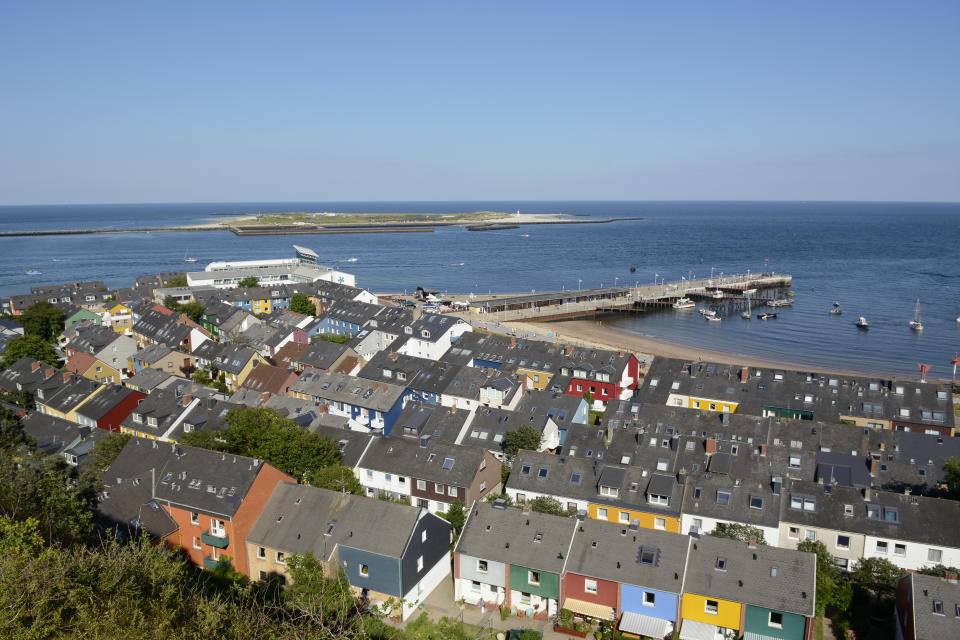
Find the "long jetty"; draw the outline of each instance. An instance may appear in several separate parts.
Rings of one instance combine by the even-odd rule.
[[[789,288],[792,282],[791,275],[769,273],[753,274],[747,273],[700,280],[685,280],[630,287],[608,287],[595,289],[498,296],[470,303],[469,311],[460,314],[480,314],[486,319],[499,322],[520,321],[556,321],[595,317],[607,314],[644,312],[649,309],[670,308],[679,298],[696,297],[717,303],[745,300],[748,290]],[[751,295],[751,300],[761,304],[771,301],[773,297]]]

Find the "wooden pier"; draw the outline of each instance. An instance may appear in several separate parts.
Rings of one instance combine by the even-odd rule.
[[[470,310],[457,315],[472,316],[479,314],[492,321],[556,321],[597,317],[609,314],[642,313],[648,310],[669,310],[677,300],[684,297],[718,305],[740,305],[746,303],[745,291],[751,289],[764,290],[787,289],[791,286],[792,276],[785,274],[764,273],[760,274],[741,274],[701,280],[664,283],[631,287],[609,287],[600,289],[578,290],[522,295],[495,296],[488,299],[471,303]],[[780,298],[771,295],[751,296],[750,303],[759,306]],[[723,295],[719,299],[711,294],[719,290]]]

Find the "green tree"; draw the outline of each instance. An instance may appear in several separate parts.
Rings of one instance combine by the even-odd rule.
[[[28,411],[33,410],[35,406],[34,398],[32,394],[25,390],[16,390],[11,392],[0,394],[0,398],[1,400],[17,406]]]
[[[287,559],[286,564],[291,578],[292,584],[288,592],[290,602],[293,607],[319,622],[337,637],[341,637],[354,618],[353,614],[357,608],[357,603],[343,569],[339,569],[335,578],[326,577],[323,564],[311,552],[305,555],[294,555]]]
[[[226,429],[216,432],[215,436],[203,430],[190,432],[182,438],[183,444],[226,451],[230,453],[263,459],[300,480],[326,467],[340,463],[340,455],[336,446],[331,440],[304,430],[295,422],[278,414],[273,409],[244,407],[230,410],[225,419]]]
[[[446,512],[439,514],[450,523],[457,534],[462,530],[466,520],[466,511],[463,503],[457,500],[449,504]]]
[[[351,469],[341,464],[334,464],[311,472],[308,479],[309,485],[335,491],[344,491],[351,494],[358,495],[363,495],[363,490],[362,486]]]
[[[710,535],[714,537],[727,538],[747,542],[753,540],[760,545],[767,545],[763,531],[757,527],[743,524],[733,523],[717,523],[714,530]]]
[[[881,558],[864,558],[857,562],[853,569],[851,577],[854,586],[863,589],[867,589],[880,596],[893,594],[896,588],[896,583],[905,572],[888,560]]]
[[[130,434],[116,433],[112,433],[106,438],[98,442],[91,451],[89,459],[91,468],[101,472],[111,466],[132,436]]]
[[[163,306],[172,311],[176,312],[180,312],[180,305],[175,296],[169,295],[164,297],[163,302]]]
[[[249,276],[240,280],[236,286],[239,288],[255,288],[259,286],[259,280],[254,276]]]
[[[188,286],[187,280],[186,276],[179,276],[172,278],[167,282],[166,286],[171,288],[176,287],[184,287]]]
[[[520,449],[534,451],[538,450],[542,441],[542,434],[536,429],[528,425],[521,425],[516,429],[505,433],[503,439],[503,448],[505,456],[509,459],[512,459]]]
[[[22,555],[38,553],[44,544],[43,538],[39,533],[39,523],[34,517],[19,521],[7,516],[0,515],[0,555],[15,554]]]
[[[76,483],[70,469],[62,458],[48,458],[32,461],[28,464],[18,464],[8,457],[0,455],[0,514],[19,520],[37,519],[40,533],[49,544],[60,543],[69,544],[84,540],[93,529],[92,511],[96,504],[96,492],[86,489],[93,485]]]
[[[852,589],[849,581],[841,580],[839,571],[832,556],[822,541],[803,540],[797,547],[799,551],[812,553],[816,554],[816,616],[822,616],[827,605],[833,605],[844,611],[849,610],[849,604],[852,598]]]
[[[950,567],[940,564],[930,567],[925,567],[917,571],[921,574],[935,576],[943,578],[947,576],[947,575],[960,576],[960,568],[954,567]]]
[[[0,406],[0,453],[5,453],[11,455],[24,449],[30,449],[34,444],[33,440],[25,434],[14,414],[5,407]]]
[[[205,307],[202,303],[195,301],[190,301],[179,306],[179,312],[186,315],[191,320],[199,324],[202,320],[206,311]]]
[[[337,333],[333,334],[318,334],[313,337],[321,340],[341,344],[349,342],[352,337],[349,333]]]
[[[960,457],[952,456],[945,460],[943,467],[945,474],[945,480],[951,496],[960,498]]]
[[[33,304],[21,314],[21,323],[24,329],[24,334],[30,336],[39,336],[43,341],[51,342],[57,338],[64,329],[64,312],[49,302],[44,301]]]
[[[290,310],[305,315],[316,315],[316,308],[309,296],[303,293],[295,293],[290,300]]]
[[[534,499],[530,502],[530,506],[533,511],[554,515],[563,516],[571,515],[571,512],[565,509],[560,501],[550,496],[541,496]]]
[[[58,367],[62,364],[59,356],[51,344],[39,336],[35,335],[26,335],[13,338],[8,341],[0,362],[0,368],[4,369],[10,366],[22,357],[28,357]]]

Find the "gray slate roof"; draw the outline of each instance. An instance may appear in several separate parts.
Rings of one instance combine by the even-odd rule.
[[[960,636],[960,584],[939,577],[911,573],[900,579],[910,583],[912,596],[908,606],[912,606],[916,640],[943,640]],[[934,601],[942,604],[943,616],[934,612]]]

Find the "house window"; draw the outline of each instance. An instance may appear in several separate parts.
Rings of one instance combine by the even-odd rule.
[[[717,492],[717,505],[729,505],[730,495],[731,495],[729,491],[719,490]]]
[[[816,541],[817,537],[816,532],[815,530],[808,530],[810,529],[806,530],[806,539],[812,541]]]
[[[928,562],[940,563],[942,558],[942,551],[938,549],[929,548],[928,551]]]
[[[655,594],[651,592],[644,592],[643,599],[643,604],[646,606],[655,606]]]
[[[211,535],[219,537],[225,537],[225,525],[224,521],[215,519],[211,519],[211,526],[210,531]]]
[[[598,585],[596,580],[589,579],[585,579],[584,584],[584,592],[592,594],[596,594],[598,590]]]
[[[421,542],[424,543],[427,541],[428,533],[426,530],[423,530],[421,536]]]
[[[471,584],[471,590],[475,592],[480,592],[481,590],[481,583],[478,581],[472,581]]]
[[[619,514],[619,522],[624,523],[629,523],[630,521],[630,513],[625,511],[620,511]]]
[[[521,592],[521,596],[520,603],[524,605],[529,605],[531,602],[531,594],[527,592]]]
[[[888,543],[885,541],[877,541],[876,546],[876,552],[879,554],[886,555],[888,551]]]
[[[665,518],[660,517],[656,517],[654,521],[655,528],[661,530],[665,530],[666,524]]]
[[[258,547],[257,554],[257,558],[261,559],[265,559],[266,555],[265,548],[261,547]]]
[[[853,514],[853,505],[848,504],[844,504],[844,515],[847,516],[852,516]]]
[[[778,629],[782,629],[783,619],[783,614],[778,612],[770,611],[768,619],[768,626],[774,628]]]
[[[477,560],[477,572],[479,573],[486,574],[488,570],[488,562],[485,560]]]
[[[608,510],[605,508],[598,508],[597,511],[597,518],[601,520],[607,520],[608,518]]]
[[[425,480],[422,480],[418,479],[417,482],[417,489],[423,491],[427,490],[426,489],[426,484]]]
[[[847,535],[837,535],[836,547],[840,549],[849,549],[850,537]]]
[[[755,509],[762,509],[763,505],[763,498],[760,496],[756,496],[752,495],[750,498],[750,508]]]
[[[364,577],[368,577],[369,575],[369,566],[366,564],[361,563],[359,566],[359,575]]]
[[[719,605],[718,601],[712,600],[705,600],[705,613],[713,615],[718,615]]]
[[[726,571],[726,557],[717,557],[715,564],[716,569],[722,571]]]
[[[201,542],[199,538],[195,536],[193,536],[193,548],[196,549],[201,549]]]
[[[199,514],[196,512],[191,512],[190,519],[191,524],[196,525],[200,524],[199,523]]]
[[[536,586],[540,586],[540,572],[536,571],[528,571],[528,584]]]
[[[444,489],[442,484],[436,483],[435,484],[435,493],[442,494],[444,493]]]
[[[906,555],[906,548],[905,544],[896,543],[894,549],[894,555],[902,557]]]
[[[275,562],[278,564],[285,564],[284,553],[279,551],[278,550],[275,554]]]

